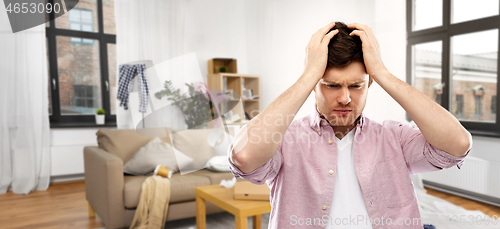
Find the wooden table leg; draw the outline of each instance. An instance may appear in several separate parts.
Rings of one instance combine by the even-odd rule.
[[[91,203],[88,203],[88,207],[89,217],[95,217],[95,212],[91,205],[89,204]]]
[[[261,229],[261,216],[263,215],[256,215],[252,217],[253,219],[253,229]]]
[[[206,203],[204,199],[198,196],[196,196],[196,223],[197,229],[206,229]]]
[[[245,216],[246,217],[239,216],[235,216],[235,223],[236,229],[247,229],[247,217]]]

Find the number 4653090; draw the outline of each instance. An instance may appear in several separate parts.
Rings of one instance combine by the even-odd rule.
[[[43,4],[45,3],[38,3],[40,4],[32,3],[9,3],[6,8],[6,11],[9,13],[51,13],[53,9],[54,13],[59,13],[61,8],[60,4],[58,3],[53,4],[49,3]]]

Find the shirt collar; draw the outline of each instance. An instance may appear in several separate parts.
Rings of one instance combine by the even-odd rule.
[[[309,123],[311,127],[314,131],[319,133],[322,125],[323,126],[329,125],[328,121],[324,118],[322,118],[316,108],[316,103],[314,103],[309,115]],[[357,122],[357,126],[361,128],[361,130],[363,130],[365,122],[365,118],[364,111],[363,111],[358,118],[356,122]],[[325,122],[325,124],[322,123]]]

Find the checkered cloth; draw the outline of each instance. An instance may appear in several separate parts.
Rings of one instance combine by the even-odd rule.
[[[140,100],[140,104],[139,111],[146,114],[146,108],[148,104],[148,94],[149,96],[148,86],[147,75],[145,70],[146,68],[145,64],[133,64],[135,65],[123,64],[125,65],[120,65],[119,70],[120,75],[119,80],[119,86],[117,95],[117,99],[121,101],[119,106],[123,106],[126,111],[128,108],[128,100],[129,94],[133,87],[133,80],[136,75],[140,76],[139,77],[139,88],[140,92],[139,94]]]

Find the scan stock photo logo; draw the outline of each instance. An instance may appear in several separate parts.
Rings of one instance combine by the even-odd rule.
[[[4,4],[10,23],[13,34],[14,33],[26,30],[53,20],[67,13],[79,3],[79,0],[4,0]]]

